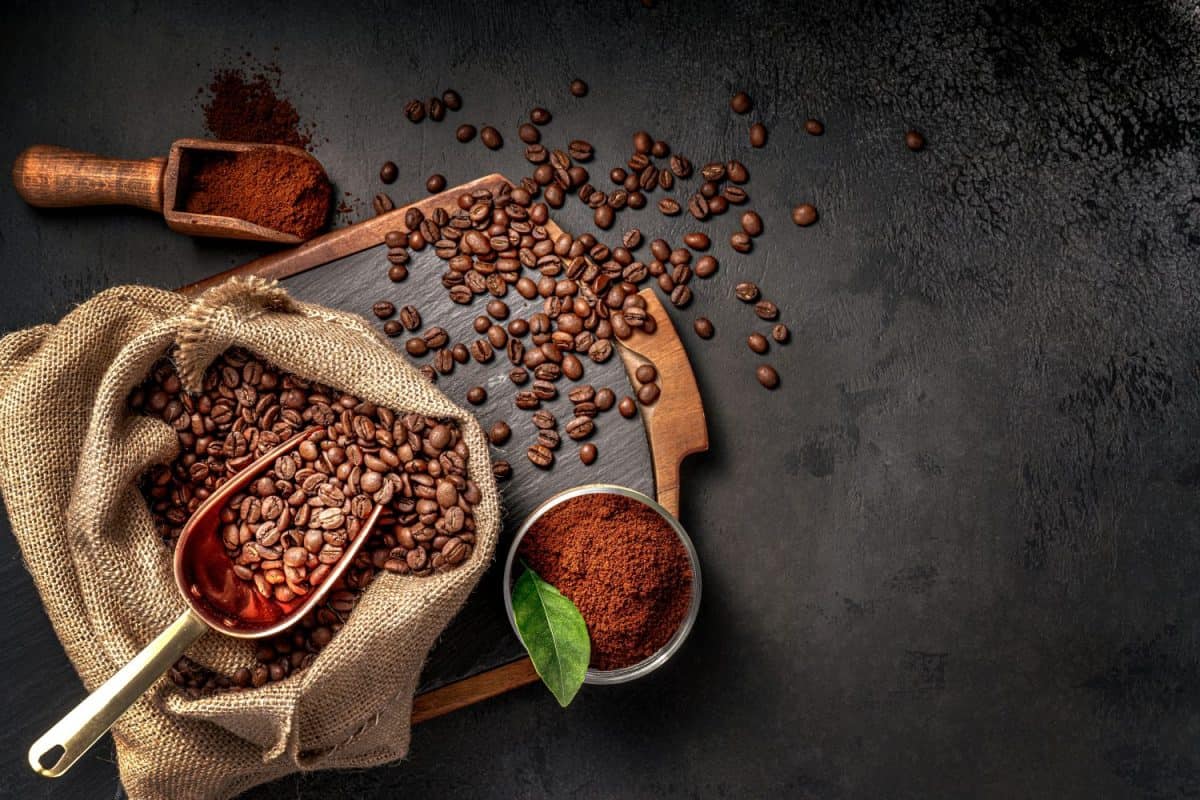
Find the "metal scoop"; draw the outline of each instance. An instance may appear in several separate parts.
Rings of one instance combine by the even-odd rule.
[[[33,145],[18,155],[12,170],[13,181],[18,193],[26,202],[37,207],[54,208],[100,205],[129,205],[161,213],[171,229],[188,235],[219,237],[298,245],[302,238],[237,218],[184,211],[183,192],[199,151],[225,153],[271,150],[284,152],[317,161],[303,149],[284,145],[231,142],[201,139],[179,139],[172,143],[167,158],[156,157],[140,160],[118,159],[51,145]]]
[[[307,595],[286,603],[263,597],[251,585],[236,576],[220,535],[220,513],[227,500],[272,466],[277,458],[291,451],[322,429],[313,428],[297,434],[250,464],[211,495],[194,513],[180,533],[174,556],[174,577],[189,609],[30,747],[29,765],[42,776],[60,777],[111,727],[114,722],[178,660],[191,645],[210,629],[238,638],[253,639],[272,636],[288,628],[321,603],[359,552],[384,508],[378,504],[326,578]]]

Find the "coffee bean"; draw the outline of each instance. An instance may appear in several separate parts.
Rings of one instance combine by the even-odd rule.
[[[627,395],[622,398],[618,404],[618,410],[621,416],[628,419],[636,415],[636,404],[632,397]]]
[[[375,315],[381,319],[385,319],[391,317],[396,311],[394,304],[388,301],[378,301],[373,305],[372,310]]]
[[[434,326],[425,331],[421,338],[422,338],[429,349],[434,349],[443,347],[449,342],[449,337],[446,330],[438,326]]]
[[[394,209],[394,204],[391,198],[385,193],[378,193],[373,200],[372,205],[376,215],[381,215]]]
[[[688,211],[695,219],[703,221],[709,217],[710,212],[709,201],[700,194],[696,193],[689,198],[688,205]]]
[[[430,175],[426,182],[426,188],[429,193],[435,194],[444,190],[446,186],[446,180],[445,176],[439,173]]]
[[[776,304],[769,300],[764,299],[756,303],[755,308],[756,315],[761,319],[768,321],[772,321],[778,318],[779,314],[779,310]]]
[[[657,207],[662,214],[669,216],[674,216],[680,214],[681,207],[678,201],[670,197],[664,197],[658,201]]]
[[[498,350],[505,349],[508,341],[508,336],[503,327],[496,325],[491,325],[487,331],[487,339],[494,349]]]
[[[707,200],[708,210],[711,215],[719,215],[725,213],[728,207],[728,203],[723,195],[717,195]]]
[[[445,115],[445,106],[439,98],[432,97],[427,100],[427,112],[430,119],[439,122],[443,120]]]
[[[447,375],[453,372],[455,364],[451,351],[447,347],[436,351],[433,359],[432,364],[437,373],[441,375]]]
[[[765,336],[757,332],[749,335],[747,342],[750,349],[754,352],[760,354],[766,353],[769,348],[769,343]]]
[[[640,383],[645,383],[654,381],[657,377],[657,370],[652,364],[644,364],[637,367],[634,377]]]
[[[446,108],[452,111],[457,111],[461,109],[462,105],[462,99],[458,92],[452,89],[448,89],[443,92],[441,99]]]
[[[404,280],[408,277],[408,271],[406,267],[399,264],[389,266],[388,275],[389,279],[394,282],[400,282]]]
[[[381,167],[379,175],[382,182],[386,184],[391,184],[398,178],[398,167],[393,161],[387,161]]]
[[[684,235],[683,240],[688,247],[694,250],[707,250],[711,244],[709,236],[702,232],[689,232]]]
[[[597,460],[598,450],[595,444],[589,442],[581,446],[579,450],[579,455],[581,462],[585,465],[591,465]]]
[[[577,416],[566,424],[565,431],[571,440],[578,440],[585,439],[593,433],[595,426],[593,420],[586,416]]]
[[[524,410],[532,410],[538,408],[541,403],[540,399],[531,391],[521,391],[516,394],[515,401],[517,408]]]
[[[568,152],[571,158],[576,161],[585,162],[590,160],[593,156],[593,147],[589,142],[579,139],[571,141],[568,146]]]
[[[484,334],[491,326],[491,321],[487,316],[479,315],[473,320],[473,328],[477,334]]]
[[[405,213],[404,218],[405,226],[411,231],[415,231],[421,224],[424,219],[424,214],[419,208],[411,207]]]
[[[549,450],[557,450],[561,443],[561,437],[557,430],[551,429],[542,429],[537,432],[536,439],[537,445],[547,448]]]
[[[502,445],[510,439],[511,431],[510,425],[503,421],[496,421],[491,427],[489,431],[489,441],[494,445]]]
[[[818,215],[814,206],[808,203],[804,203],[796,206],[792,211],[792,220],[796,225],[804,227],[812,225],[817,219]]]
[[[534,107],[530,113],[530,120],[535,124],[540,126],[548,124],[551,121],[552,117],[551,113],[546,109],[542,107]]]
[[[482,386],[476,386],[469,389],[466,396],[468,402],[474,405],[480,405],[487,401],[487,391]]]
[[[553,465],[554,459],[554,454],[550,449],[540,444],[530,447],[527,451],[527,456],[530,462],[536,466],[543,469],[548,469]]]
[[[584,97],[588,92],[588,87],[587,83],[580,79],[571,80],[570,89],[571,94],[576,97]]]
[[[419,100],[411,100],[405,104],[403,111],[406,117],[413,123],[420,123],[425,117],[426,110],[424,104]]]
[[[753,105],[751,99],[747,93],[742,90],[734,94],[730,102],[730,106],[733,111],[738,114],[744,114],[750,111]]]
[[[529,330],[529,325],[526,319],[520,318],[516,318],[508,322],[507,330],[510,336],[518,337],[525,336]]]
[[[741,215],[740,222],[743,231],[751,237],[757,237],[763,232],[763,223],[761,217],[755,212],[751,210],[745,212]]]
[[[813,136],[821,136],[824,132],[824,127],[822,122],[814,118],[810,118],[804,122],[804,128],[807,133]]]
[[[760,384],[768,389],[773,389],[777,387],[779,383],[779,376],[777,372],[773,367],[763,364],[756,367],[756,377]]]
[[[557,397],[558,393],[557,389],[553,383],[548,380],[535,378],[532,384],[532,391],[539,400],[551,400]]]
[[[428,351],[428,347],[422,339],[418,338],[410,338],[405,344],[406,349],[409,354],[415,357],[420,357],[425,355]]]
[[[716,258],[710,255],[706,255],[699,258],[694,266],[694,274],[700,278],[708,278],[715,274],[718,268],[718,262]]]
[[[479,363],[487,363],[493,359],[494,351],[493,347],[487,339],[477,339],[471,344],[469,349],[472,357]]]
[[[403,327],[397,320],[389,320],[384,324],[383,329],[385,334],[390,337],[395,337],[401,334]]]
[[[738,184],[743,184],[749,180],[748,171],[744,164],[737,160],[730,160],[726,165],[726,174],[729,181]]]
[[[540,142],[540,133],[536,126],[530,123],[522,123],[518,128],[518,135],[521,140],[527,144],[535,144]]]
[[[737,205],[745,203],[748,199],[747,193],[741,187],[730,185],[726,185],[722,190],[720,197],[727,203]]]
[[[627,249],[632,250],[637,249],[640,245],[642,241],[642,234],[639,229],[633,228],[626,232],[622,239],[623,244]]]
[[[610,388],[604,387],[597,391],[594,400],[597,409],[601,411],[608,411],[615,405],[615,394]]]
[[[613,352],[613,344],[607,339],[597,339],[588,350],[588,355],[591,360],[597,363],[602,363],[608,360],[611,356]]]
[[[778,343],[786,343],[790,337],[790,332],[786,325],[781,323],[776,325],[772,328],[772,338]]]
[[[456,303],[465,305],[470,303],[473,298],[473,294],[470,288],[463,285],[456,285],[451,288],[448,293],[451,300]]]
[[[505,320],[509,315],[509,308],[507,304],[502,301],[497,299],[493,299],[486,304],[486,311],[491,317],[497,320]]]
[[[385,233],[384,241],[389,249],[389,253],[394,250],[406,252],[405,248],[407,243],[407,237],[403,231],[393,230]]]
[[[632,140],[634,152],[638,154],[649,154],[653,145],[653,140],[649,133],[645,131],[637,131],[633,136]]]
[[[593,219],[596,226],[602,229],[606,230],[611,227],[614,221],[615,217],[613,208],[608,205],[602,205],[595,209]]]
[[[754,302],[759,298],[760,294],[758,286],[751,282],[740,282],[735,287],[735,296],[743,302],[749,303]]]
[[[753,246],[751,237],[743,231],[738,231],[731,235],[730,240],[731,247],[737,252],[742,253],[746,253],[750,252]]]
[[[512,468],[510,462],[503,460],[498,460],[493,462],[492,467],[493,474],[496,479],[502,481],[510,479],[512,475]]]
[[[655,140],[651,148],[651,155],[657,158],[666,158],[670,152],[670,147],[664,140]]]
[[[693,324],[694,330],[699,337],[703,339],[710,339],[714,334],[714,327],[711,321],[705,317],[698,317]]]
[[[660,390],[657,384],[653,383],[646,383],[641,386],[637,392],[638,401],[643,405],[652,405],[658,398],[660,394]]]
[[[536,428],[543,430],[557,428],[557,419],[553,413],[547,410],[538,410],[532,416],[532,420]]]
[[[503,145],[503,140],[499,131],[494,127],[489,125],[482,128],[479,135],[482,142],[488,149],[495,150],[499,149]]]
[[[760,148],[764,146],[767,140],[767,128],[760,122],[756,122],[749,128],[749,138],[751,146],[755,148]]]
[[[413,331],[417,329],[421,326],[421,317],[415,306],[409,305],[405,305],[400,309],[399,316],[400,323],[409,331]]]
[[[692,292],[689,286],[680,284],[674,287],[670,294],[670,300],[675,307],[680,308],[684,308],[691,302],[692,296]]]
[[[539,144],[528,145],[525,151],[525,159],[531,163],[540,165],[543,164],[548,160],[549,152],[545,147]],[[545,181],[536,181],[543,185],[551,181],[547,180]]]
[[[476,135],[476,129],[474,125],[464,123],[457,127],[455,135],[458,142],[463,143],[470,142]]]
[[[922,150],[925,146],[925,138],[919,131],[913,130],[909,130],[905,135],[905,144],[908,149],[915,152]]]
[[[679,154],[670,157],[669,166],[671,173],[677,178],[689,178],[692,172],[692,165],[689,159]]]

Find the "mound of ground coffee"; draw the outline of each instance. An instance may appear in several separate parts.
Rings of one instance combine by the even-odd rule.
[[[215,73],[207,89],[210,96],[203,108],[206,129],[216,138],[230,141],[284,144],[307,149],[311,144],[311,126],[302,127],[299,114],[293,103],[277,93],[281,71],[276,64],[257,67],[252,75],[239,68],[223,69]]]
[[[591,639],[591,667],[608,671],[638,663],[662,648],[683,622],[691,601],[693,576],[688,555],[673,528],[655,510],[632,498],[613,494],[592,494],[575,497],[551,509],[529,529],[521,543],[519,555],[538,574],[575,603],[586,622]]]
[[[183,188],[183,210],[193,213],[233,217],[305,239],[311,238],[325,226],[328,220],[332,194],[332,188],[319,162],[312,158],[291,153],[271,150],[236,152],[194,151],[189,154],[188,171]]]

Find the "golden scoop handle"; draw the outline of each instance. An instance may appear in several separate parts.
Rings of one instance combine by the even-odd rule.
[[[102,684],[30,747],[29,764],[35,772],[48,777],[61,777],[112,726],[125,710],[155,683],[209,627],[199,616],[189,610],[182,615],[124,666]]]

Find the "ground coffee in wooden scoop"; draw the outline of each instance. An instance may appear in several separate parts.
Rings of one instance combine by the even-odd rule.
[[[321,166],[315,159],[297,154],[270,150],[235,152],[197,151],[184,191],[183,202],[185,212],[233,217],[305,239],[310,238],[324,227],[329,217],[332,188]]]

